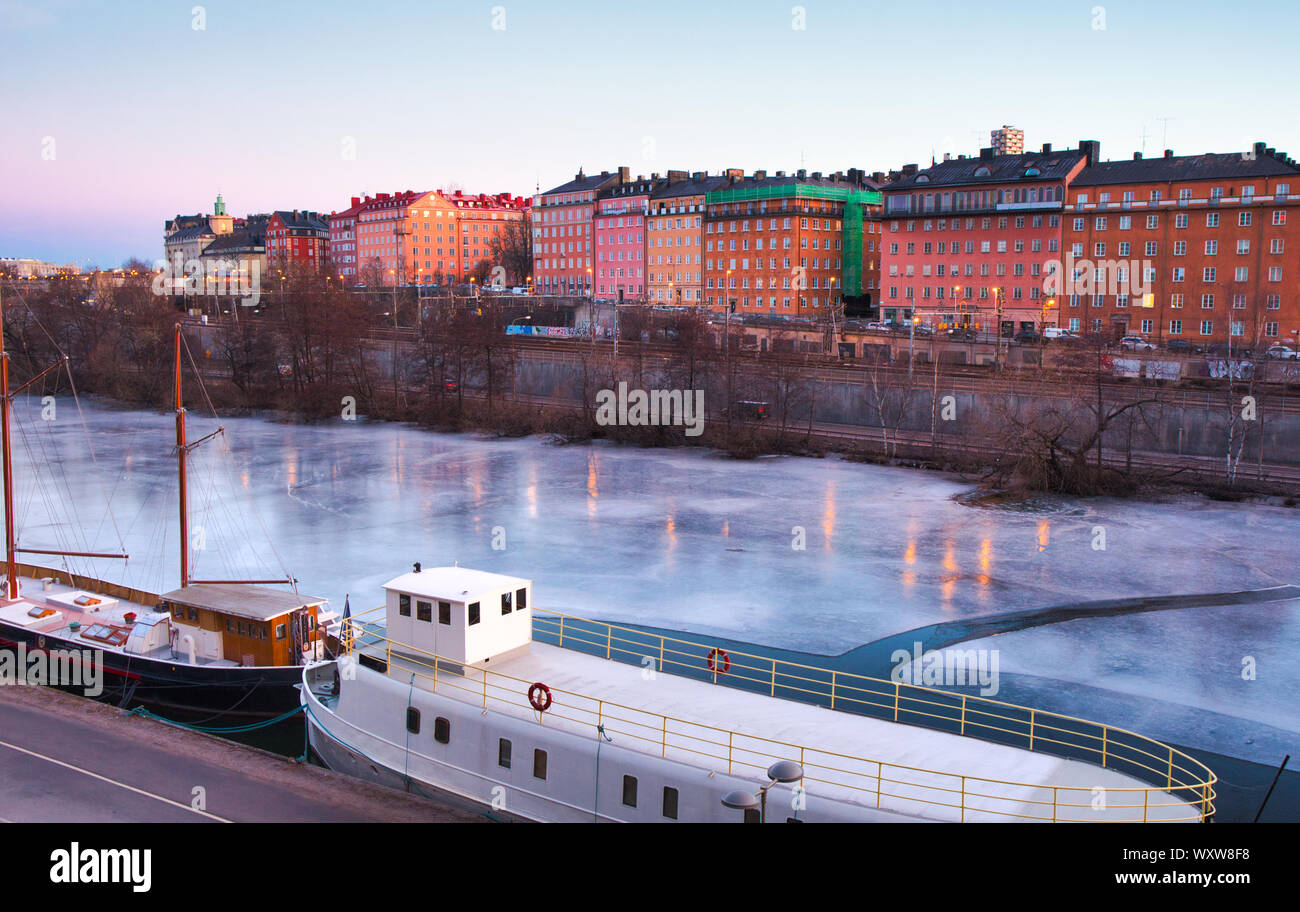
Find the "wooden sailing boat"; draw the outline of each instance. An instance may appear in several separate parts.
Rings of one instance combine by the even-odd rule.
[[[182,393],[182,326],[175,327],[175,396],[180,535],[180,588],[158,595],[85,576],[18,562],[18,554],[125,559],[127,554],[61,551],[20,547],[14,514],[14,489],[10,431],[14,398],[68,361],[65,357],[11,392],[8,355],[3,343],[3,317],[0,305],[0,446],[2,450],[6,561],[5,589],[0,602],[0,648],[67,652],[73,663],[102,668],[108,683],[122,698],[165,710],[196,711],[241,722],[284,715],[298,705],[297,688],[303,664],[323,657],[330,620],[325,600],[265,587],[269,584],[294,584],[292,578],[265,580],[198,580],[191,578],[186,459],[193,450],[224,432],[224,428],[189,443]]]

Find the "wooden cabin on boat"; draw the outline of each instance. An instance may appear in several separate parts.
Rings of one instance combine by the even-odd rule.
[[[160,608],[171,613],[173,649],[182,658],[191,655],[207,661],[224,661],[243,666],[292,666],[317,657],[316,643],[323,639],[319,634],[317,612],[326,600],[258,586],[227,584],[195,584],[163,594]]]

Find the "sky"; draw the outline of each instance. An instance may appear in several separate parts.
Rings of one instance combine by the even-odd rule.
[[[163,221],[179,213],[209,212],[219,191],[233,216],[279,209],[342,210],[354,194],[445,188],[530,195],[587,172],[628,166],[634,175],[673,170],[884,170],[987,147],[990,130],[1008,123],[1024,130],[1027,149],[1099,139],[1103,159],[1147,154],[1245,150],[1256,140],[1300,156],[1299,63],[1293,46],[1300,29],[1300,2],[1279,0],[1234,4],[1196,0],[881,3],[876,0],[667,0],[638,4],[581,0],[369,0],[365,2],[96,0],[0,0],[0,254],[114,267],[130,256],[161,258]]]

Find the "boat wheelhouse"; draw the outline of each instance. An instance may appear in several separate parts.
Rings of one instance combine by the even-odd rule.
[[[300,665],[304,658],[321,658],[319,645],[323,644],[317,613],[326,600],[261,587],[212,584],[196,584],[163,594],[158,606],[171,617],[170,645],[174,652],[195,663],[200,659],[211,662],[224,662],[245,667]]]

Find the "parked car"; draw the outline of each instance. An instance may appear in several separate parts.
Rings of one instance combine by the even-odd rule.
[[[1042,341],[1043,337],[1033,330],[1022,330],[1013,337],[1015,341],[1024,344],[1036,344]]]
[[[948,330],[949,336],[955,340],[972,341],[976,339],[978,334],[975,330],[965,327],[953,327]]]
[[[1067,329],[1060,327],[1046,327],[1043,332],[1043,335],[1050,340],[1069,335],[1076,335]]]
[[[449,393],[456,393],[459,389],[459,383],[453,378],[445,378],[443,381],[443,390]]]
[[[1171,339],[1166,344],[1167,351],[1178,353],[1192,353],[1194,349],[1191,343],[1186,340],[1178,339]]]
[[[291,365],[287,364],[278,364],[278,375],[281,377],[289,377],[293,375],[293,370]]]
[[[1220,342],[1211,344],[1205,351],[1209,354],[1216,357],[1248,358],[1252,356],[1252,350],[1239,343],[1226,343]]]
[[[770,413],[769,403],[764,401],[737,401],[735,405],[734,414],[737,418],[752,420],[764,420],[768,418]]]
[[[1118,345],[1122,350],[1131,351],[1155,351],[1155,345],[1137,336],[1125,336],[1119,340]]]
[[[888,332],[892,330],[894,324],[884,321],[873,321],[867,323],[865,327],[866,331],[884,332]]]
[[[1273,359],[1294,360],[1300,358],[1300,353],[1286,345],[1274,345],[1267,350],[1266,356]]]

